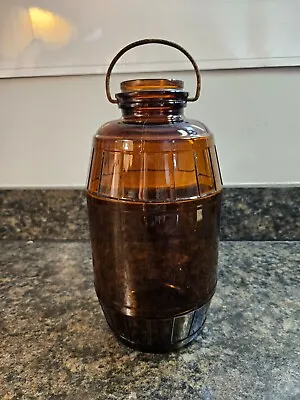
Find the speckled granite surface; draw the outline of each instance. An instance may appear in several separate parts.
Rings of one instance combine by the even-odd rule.
[[[88,232],[85,195],[83,190],[40,190],[0,190],[0,239],[30,239],[73,240],[88,239]],[[221,224],[221,240],[300,240],[300,187],[267,187],[265,188],[225,188]]]
[[[221,239],[226,240],[300,240],[300,187],[271,187],[257,188],[253,187],[251,188],[225,188],[221,222]]]
[[[0,215],[0,239],[19,240],[42,239],[47,239],[54,240],[58,239],[67,240],[75,240],[88,239],[89,235],[86,207],[86,199],[84,190],[53,189],[45,190],[27,190],[18,189],[14,190],[4,190],[0,191],[0,208],[2,211]]]
[[[1,241],[0,245],[1,259],[1,284],[0,399],[86,399],[122,399],[235,400],[240,399],[293,400],[300,399],[300,327],[299,294],[300,272],[300,243],[294,242],[229,242],[221,243],[219,283],[203,335],[193,345],[176,353],[165,355],[152,355],[135,352],[116,342],[105,323],[94,292],[89,242],[38,242],[30,243]]]

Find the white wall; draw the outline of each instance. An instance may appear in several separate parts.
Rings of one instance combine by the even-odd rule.
[[[85,185],[92,137],[99,125],[120,115],[118,108],[106,101],[103,76],[72,76],[68,77],[8,79],[0,79],[0,187],[50,187],[67,186],[81,187]],[[225,185],[253,184],[300,183],[300,68],[259,69],[216,71],[203,71],[202,76],[203,89],[200,99],[197,103],[187,105],[186,115],[204,122],[215,133]],[[151,74],[155,76],[181,78],[186,81],[186,86],[192,93],[194,86],[194,78],[192,72]],[[135,78],[137,74],[130,75],[115,75],[116,88],[118,81]]]

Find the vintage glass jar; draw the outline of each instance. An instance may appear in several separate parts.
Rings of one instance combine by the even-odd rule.
[[[112,61],[106,76],[106,89],[109,102],[118,104],[123,116],[119,119],[104,124],[94,137],[87,188],[87,198],[94,271],[95,289],[108,324],[119,339],[133,348],[151,352],[165,352],[182,347],[190,342],[201,332],[211,299],[215,291],[217,279],[218,239],[222,184],[216,149],[213,136],[202,122],[186,119],[183,112],[187,102],[198,100],[200,92],[200,75],[195,61],[181,46],[169,41],[158,39],[145,39],[131,44],[122,49]],[[167,45],[182,51],[190,60],[195,70],[197,81],[196,95],[190,99],[182,81],[167,79],[140,79],[121,82],[121,92],[113,99],[110,92],[110,75],[118,59],[129,49],[151,43]]]

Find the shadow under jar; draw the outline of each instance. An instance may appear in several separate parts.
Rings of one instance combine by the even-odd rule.
[[[217,277],[218,239],[222,184],[215,145],[212,135],[202,123],[185,119],[183,112],[189,98],[182,81],[165,79],[142,79],[121,82],[121,92],[116,95],[117,102],[122,112],[122,118],[108,123],[101,127],[94,138],[87,190],[88,211],[96,293],[108,323],[119,340],[136,349],[149,352],[165,352],[177,349],[189,343],[201,332],[210,302],[215,290]]]

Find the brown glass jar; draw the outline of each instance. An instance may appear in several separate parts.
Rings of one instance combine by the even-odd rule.
[[[146,39],[127,46],[115,57],[108,71],[106,85],[109,100],[118,104],[122,112],[122,118],[103,125],[94,137],[93,147],[87,189],[87,197],[96,293],[107,321],[117,338],[133,348],[151,352],[164,352],[179,348],[189,343],[201,332],[210,302],[215,290],[217,279],[218,238],[222,183],[213,136],[202,122],[187,120],[182,112],[188,101],[196,101],[200,92],[200,78],[196,64],[185,50],[172,42]],[[145,79],[121,82],[121,91],[113,100],[110,94],[109,81],[112,68],[121,55],[130,48],[149,43],[166,44],[183,51],[193,63],[197,77],[197,91],[194,99],[189,99],[182,81],[165,79]]]

